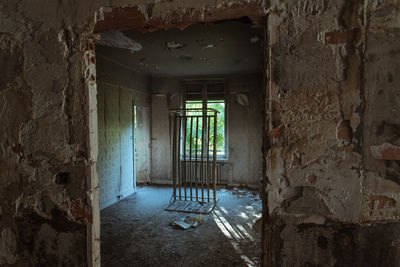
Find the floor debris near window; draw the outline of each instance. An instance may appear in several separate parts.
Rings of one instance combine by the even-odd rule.
[[[259,266],[261,257],[261,232],[257,231],[257,221],[261,216],[261,202],[257,192],[241,189],[218,189],[219,202],[213,213],[206,215],[193,214],[189,215],[179,212],[164,211],[164,208],[170,197],[173,189],[169,187],[144,186],[138,188],[137,193],[124,199],[102,211],[101,232],[101,251],[108,251],[102,255],[102,266],[134,266],[160,266]],[[175,221],[187,228],[186,230],[181,230],[171,226]],[[187,227],[182,222],[191,226]]]
[[[187,216],[178,220],[172,221],[168,224],[175,227],[179,229],[186,230],[190,228],[195,228],[202,224],[204,220],[204,218],[202,214],[201,214],[196,217]]]

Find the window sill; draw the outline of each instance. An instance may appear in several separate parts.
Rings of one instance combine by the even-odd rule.
[[[228,157],[217,157],[216,162],[219,163],[228,163],[229,161]],[[213,160],[212,156],[210,156],[209,161],[211,164],[213,161]],[[201,162],[201,158],[200,157],[196,159],[198,160],[196,161]],[[191,160],[193,163],[195,160],[195,159],[193,156]],[[188,159],[187,157],[186,162],[189,162],[189,158]],[[180,158],[181,161],[183,161],[183,158]],[[204,161],[206,161],[206,158],[204,158]]]

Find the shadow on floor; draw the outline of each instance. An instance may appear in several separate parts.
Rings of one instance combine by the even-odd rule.
[[[261,202],[257,194],[253,191],[218,189],[217,194],[219,200],[217,207],[212,214],[204,215],[204,223],[198,227],[185,230],[180,230],[168,225],[172,221],[177,220],[189,215],[185,213],[164,211],[164,207],[168,204],[172,193],[172,187],[145,186],[138,188],[136,193],[101,211],[101,248],[102,266],[191,266],[259,266],[261,257],[261,232],[253,230],[255,221],[261,217]],[[188,214],[193,217],[197,214]]]

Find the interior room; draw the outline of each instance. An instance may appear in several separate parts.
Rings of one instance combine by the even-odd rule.
[[[263,82],[263,53],[262,49],[263,27],[254,25],[246,18],[236,20],[191,25],[183,30],[175,29],[143,33],[136,31],[109,31],[102,33],[96,44],[97,100],[99,139],[99,155],[97,165],[100,204],[102,260],[104,266],[134,262],[149,266],[199,266],[216,261],[237,266],[258,266],[261,259],[261,201],[259,195],[262,182],[262,137],[264,105]],[[196,142],[201,142],[202,125],[206,123],[201,116],[187,118],[186,137],[180,135],[175,142],[186,143],[186,154],[191,153],[191,163],[185,162],[186,167],[179,168],[173,161],[173,128],[183,131],[182,119],[175,127],[172,111],[181,109],[189,113],[196,109],[210,108],[217,111],[215,175],[217,206],[212,214],[188,214],[201,219],[205,224],[182,232],[168,223],[181,217],[187,217],[186,213],[164,210],[173,195],[173,174],[184,168],[187,175],[200,175],[200,164],[194,163],[195,158],[203,156],[205,165],[207,151],[200,155],[200,151],[203,147],[192,140],[197,136]],[[199,239],[204,243],[202,249],[190,246]],[[152,256],[155,249],[160,252],[156,260]],[[195,193],[188,186],[187,193],[194,197]],[[122,245],[144,243],[143,247]],[[208,127],[212,130],[214,121],[210,119]],[[209,171],[215,171],[211,161]],[[209,157],[213,157],[213,152],[209,151]],[[208,141],[212,147],[212,137]]]
[[[312,266],[359,267],[400,267],[400,0],[51,0],[0,1],[0,266],[208,266],[308,267]]]

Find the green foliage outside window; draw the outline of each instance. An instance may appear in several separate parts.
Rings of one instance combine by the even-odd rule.
[[[207,100],[207,108],[213,109],[218,111],[217,116],[217,130],[216,143],[217,155],[225,155],[225,100]],[[186,133],[186,153],[188,154],[190,151],[190,128],[192,125],[192,155],[194,156],[196,152],[196,144],[197,146],[197,152],[199,156],[201,154],[203,121],[200,117],[197,123],[197,118],[193,117],[194,119],[188,118]],[[214,135],[214,120],[211,116],[210,123],[210,135],[209,146],[210,154],[212,154]],[[186,109],[202,109],[202,101],[186,101]],[[187,114],[190,115],[197,115],[201,117],[202,111],[188,111]],[[208,115],[212,115],[213,112],[208,111]],[[197,137],[196,134],[196,126],[197,128]],[[206,152],[203,153],[206,155]],[[206,142],[206,136],[205,139]]]

